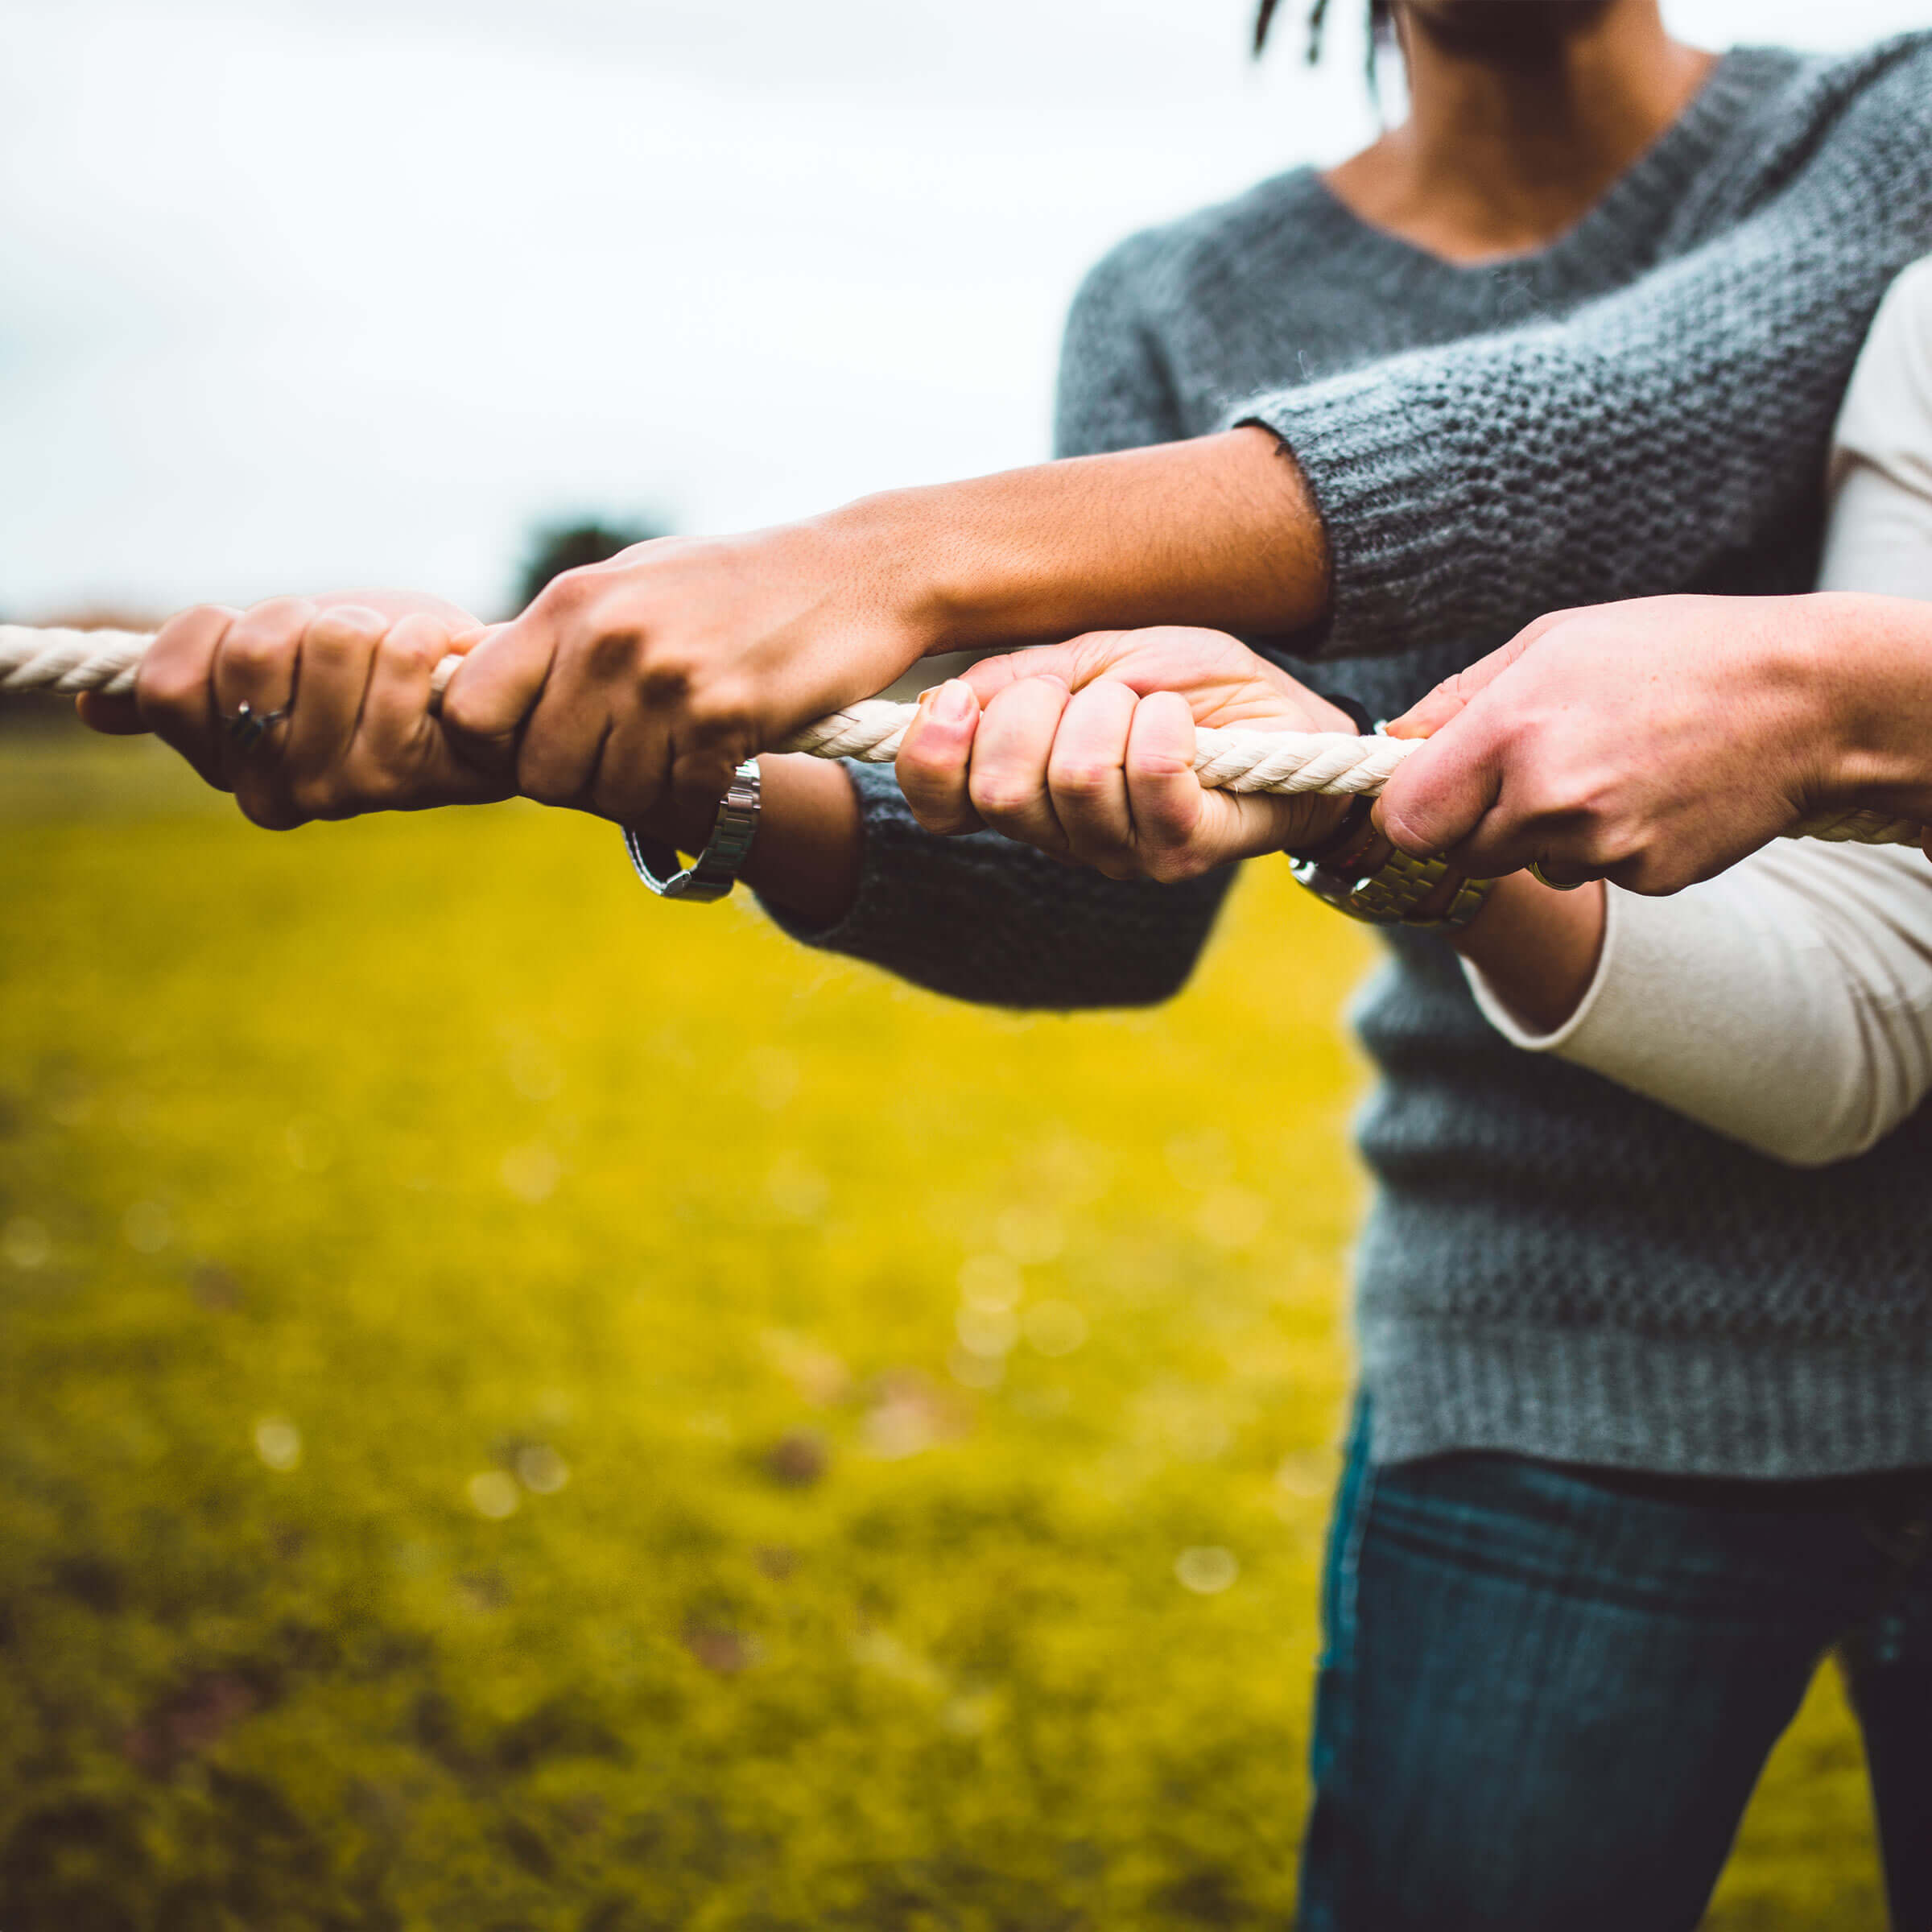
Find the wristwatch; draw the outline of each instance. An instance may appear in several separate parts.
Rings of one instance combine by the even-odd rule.
[[[1377,926],[1401,925],[1447,936],[1463,931],[1480,914],[1496,881],[1468,879],[1441,857],[1416,858],[1395,848],[1372,829],[1373,800],[1358,796],[1334,833],[1315,848],[1289,852],[1293,877],[1305,890],[1348,917]],[[1418,917],[1418,909],[1439,900],[1446,881],[1454,881],[1446,906],[1430,917]]]
[[[736,766],[729,788],[721,801],[706,846],[688,867],[680,866],[679,852],[669,844],[645,837],[633,828],[623,828],[625,846],[640,880],[653,894],[669,898],[707,903],[729,896],[753,840],[760,811],[761,782],[758,762],[753,758]]]

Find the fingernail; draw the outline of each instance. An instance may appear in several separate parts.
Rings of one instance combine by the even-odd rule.
[[[978,705],[970,687],[961,679],[950,679],[939,687],[931,708],[934,717],[943,722],[953,724],[963,724],[976,716]]]

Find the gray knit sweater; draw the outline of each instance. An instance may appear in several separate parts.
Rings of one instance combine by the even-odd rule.
[[[1682,118],[1571,233],[1537,255],[1495,267],[1453,267],[1359,222],[1305,169],[1118,247],[1088,277],[1070,317],[1062,372],[1058,445],[1067,455],[1155,444],[1257,420],[1294,450],[1319,502],[1334,563],[1332,611],[1318,634],[1261,644],[1298,675],[1390,714],[1549,609],[1663,592],[1783,592],[1807,587],[1818,545],[1822,456],[1864,327],[1891,276],[1932,246],[1932,35],[1843,60],[1744,49],[1727,56]],[[1817,1172],[1783,1168],[1579,1068],[1513,1050],[1479,1016],[1451,952],[1427,936],[1399,935],[1355,1013],[1381,1079],[1360,1125],[1378,1195],[1358,1257],[1358,1332],[1379,1460],[1476,1447],[1666,1472],[1790,1476],[1932,1463],[1932,1108],[1864,1157]],[[1185,980],[1225,892],[1224,875],[1167,890],[1071,873],[990,835],[948,841],[920,832],[885,772],[854,768],[866,819],[861,889],[846,920],[803,937],[956,996],[1013,1006],[1065,1008],[1158,1001]]]

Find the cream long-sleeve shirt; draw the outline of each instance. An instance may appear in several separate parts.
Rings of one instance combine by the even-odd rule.
[[[1576,1011],[1559,1030],[1540,1034],[1522,1026],[1474,966],[1464,969],[1484,1016],[1516,1046],[1581,1064],[1773,1158],[1798,1166],[1821,1166],[1864,1151],[1914,1111],[1932,1088],[1932,865],[1918,850],[1788,841],[1763,849],[1714,879],[1664,899],[1607,890],[1606,924],[1597,969]],[[1877,314],[1835,429],[1830,469],[1831,509],[1819,588],[1932,599],[1932,258],[1899,277]]]

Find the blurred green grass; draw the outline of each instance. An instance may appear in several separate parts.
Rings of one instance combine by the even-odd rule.
[[[1344,1137],[1362,1077],[1335,1015],[1368,956],[1360,938],[1256,867],[1194,988],[1159,1013],[1026,1019],[958,1008],[790,947],[747,909],[664,909],[635,888],[608,827],[518,807],[258,835],[148,746],[10,730],[0,742],[0,1867],[5,1932],[273,1932],[307,1927],[640,1932],[646,1928],[1135,1928],[1283,1925],[1291,1908],[1321,1534],[1347,1389],[1344,1251],[1363,1192]],[[1829,1672],[1773,1763],[1709,1922],[1728,1929],[1880,1926],[1858,1744]],[[1292,1102],[1258,1123],[1202,1117],[1203,1074],[1229,1063]]]

